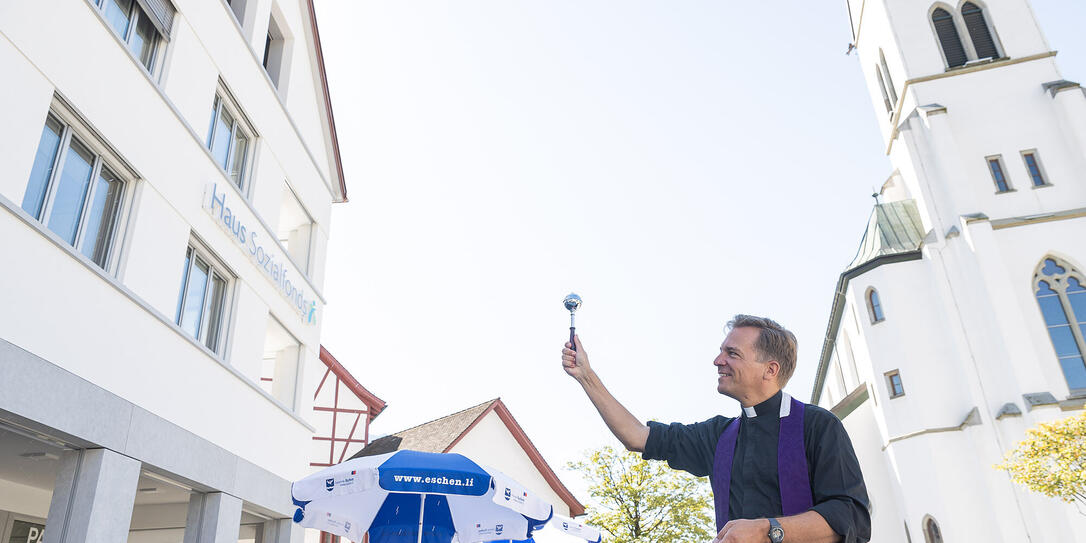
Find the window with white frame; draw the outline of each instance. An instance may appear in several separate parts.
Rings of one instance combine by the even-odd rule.
[[[301,350],[301,344],[275,317],[269,314],[264,345],[264,351],[260,376],[260,384],[263,389],[289,408],[294,409],[295,405],[294,397]]]
[[[309,257],[314,221],[302,205],[294,192],[289,186],[284,185],[277,231],[277,237],[293,261],[302,273],[309,274]]]
[[[243,188],[250,152],[252,133],[239,109],[231,100],[224,98],[226,94],[220,90],[215,97],[208,137],[206,143],[215,161],[239,188]]]
[[[93,0],[105,19],[139,62],[150,72],[154,72],[157,58],[169,34],[175,10],[170,0]]]
[[[126,183],[119,173],[123,171],[115,157],[106,157],[107,146],[83,127],[74,123],[73,117],[52,110],[48,115],[43,129],[22,203],[22,209],[99,266],[108,270],[113,252]]]
[[[219,262],[193,243],[186,249],[175,323],[186,333],[212,351],[220,354],[225,329],[227,300],[232,277]]]

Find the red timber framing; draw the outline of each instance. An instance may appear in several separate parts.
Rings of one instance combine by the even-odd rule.
[[[386,408],[386,403],[363,387],[322,344],[319,359],[328,367],[314,393],[314,409],[318,419],[331,417],[330,429],[322,430],[327,425],[319,424],[317,434],[312,439],[322,445],[314,450],[324,451],[327,443],[327,456],[322,452],[316,457],[311,458],[310,467],[326,467],[342,462],[350,457],[349,451],[356,452],[368,444],[370,422]]]

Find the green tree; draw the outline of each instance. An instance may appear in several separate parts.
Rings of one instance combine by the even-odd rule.
[[[1009,473],[1014,481],[1034,491],[1070,503],[1075,503],[1081,514],[1086,503],[1086,413],[1048,423],[1042,423],[1026,432],[1027,438],[1008,454],[1004,462],[995,467]]]
[[[713,525],[711,505],[712,497],[707,478],[696,478],[686,473],[670,469],[664,463],[644,461],[638,454],[615,450],[611,445],[586,453],[584,460],[569,463],[569,467],[581,473],[590,484],[589,491],[595,503],[587,508],[588,522],[608,532],[611,536],[608,540],[615,543],[641,542],[664,543],[687,543],[710,540],[716,533]]]

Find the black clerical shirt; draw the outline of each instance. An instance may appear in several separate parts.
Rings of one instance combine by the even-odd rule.
[[[862,543],[870,540],[869,500],[857,458],[849,438],[840,420],[826,409],[806,404],[804,412],[804,440],[814,506],[812,510],[818,512],[835,532],[843,537],[844,543]],[[729,518],[734,519],[780,518],[783,514],[777,471],[780,406],[783,394],[779,393],[753,408],[744,408],[733,460],[729,500]],[[642,457],[651,460],[666,460],[671,468],[686,471],[698,477],[711,475],[716,447],[723,430],[736,419],[717,416],[705,421],[689,425],[674,423],[667,425],[652,421],[648,423],[650,431]]]

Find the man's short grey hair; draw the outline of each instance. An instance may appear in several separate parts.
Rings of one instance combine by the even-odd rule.
[[[778,382],[783,389],[794,373],[796,365],[798,344],[795,335],[775,321],[768,318],[741,314],[737,314],[727,324],[726,331],[742,327],[759,328],[759,336],[754,346],[759,352],[759,362],[766,362],[775,359],[779,364]]]

